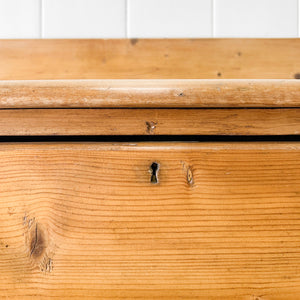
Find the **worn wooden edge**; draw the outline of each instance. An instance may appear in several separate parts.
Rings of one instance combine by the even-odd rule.
[[[79,136],[90,135],[112,136],[119,135],[143,135],[148,136],[171,135],[242,135],[246,136],[253,135],[300,135],[300,109],[290,109],[285,108],[281,109],[0,109],[0,136],[66,136],[75,135]]]
[[[159,79],[163,78],[200,79],[234,79],[238,78],[251,79],[286,79],[299,78],[300,70],[300,40],[296,38],[271,39],[235,38],[202,38],[198,39],[46,39],[0,40],[0,60],[1,64],[0,75],[0,80],[31,79],[105,79],[109,78],[120,79]]]
[[[274,150],[283,151],[300,151],[300,141],[285,142],[283,141],[277,142],[273,141],[263,142],[260,141],[256,142],[234,142],[230,143],[226,142],[183,142],[177,141],[171,142],[167,142],[32,142],[28,143],[20,142],[2,142],[0,146],[0,152],[4,151],[28,151],[26,150],[43,151],[47,150],[56,151],[80,151],[82,150],[89,151],[146,151],[156,149],[172,153],[172,151],[181,151],[189,153],[194,151],[197,152],[202,150],[215,151],[232,151],[236,150],[241,151],[251,151],[255,150],[262,151],[270,151]]]
[[[179,108],[228,107],[300,107],[300,80],[194,80],[71,80],[29,81],[0,81],[0,108],[157,108]]]

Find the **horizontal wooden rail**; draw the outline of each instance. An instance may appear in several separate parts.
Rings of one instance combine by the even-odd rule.
[[[0,80],[39,79],[104,79],[108,78],[121,79],[158,79],[162,78],[199,79],[234,79],[238,78],[251,79],[290,79],[300,77],[300,39],[130,39],[97,39],[87,40],[83,39],[59,40],[29,40],[0,40]]]
[[[89,108],[93,107],[112,108],[172,108],[235,107],[300,107],[300,80],[294,80],[58,80],[48,81],[0,81],[0,108]]]
[[[300,109],[2,109],[0,112],[0,135],[5,136],[22,136],[45,135],[49,136],[66,135],[168,135],[296,135],[300,134]]]

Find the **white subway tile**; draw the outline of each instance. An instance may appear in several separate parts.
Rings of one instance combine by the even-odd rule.
[[[175,38],[190,37],[188,38],[204,37],[208,37],[212,36],[212,0],[128,0],[128,33],[130,38],[162,38],[166,37]]]
[[[125,21],[126,19],[125,0],[44,0],[43,7],[43,37],[48,38],[121,38],[125,37]]]
[[[298,0],[219,0],[215,0],[215,30],[214,30],[217,37],[297,37],[298,29]]]
[[[10,39],[19,38],[40,38],[40,4],[39,0],[0,0],[0,38],[6,38]]]

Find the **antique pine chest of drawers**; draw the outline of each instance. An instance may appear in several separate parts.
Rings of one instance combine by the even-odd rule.
[[[0,45],[0,175],[0,299],[247,299],[251,300],[282,299],[300,299],[300,82],[299,41],[287,40],[144,40],[3,41]]]

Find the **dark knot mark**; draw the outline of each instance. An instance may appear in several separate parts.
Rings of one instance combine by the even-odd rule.
[[[39,228],[38,223],[36,223],[32,233],[31,235],[30,246],[30,256],[36,259],[37,258],[41,257],[46,247],[45,238],[42,230]]]
[[[188,167],[187,172],[187,181],[189,185],[193,185],[194,181],[194,178],[193,173],[191,167]]]
[[[133,46],[138,43],[138,39],[134,38],[135,39],[130,39],[131,46],[132,44]]]
[[[295,73],[294,76],[295,79],[300,79],[300,73]]]
[[[157,123],[152,121],[148,122],[150,121],[146,121],[147,131],[148,134],[153,134],[155,129],[156,129],[156,127]]]

